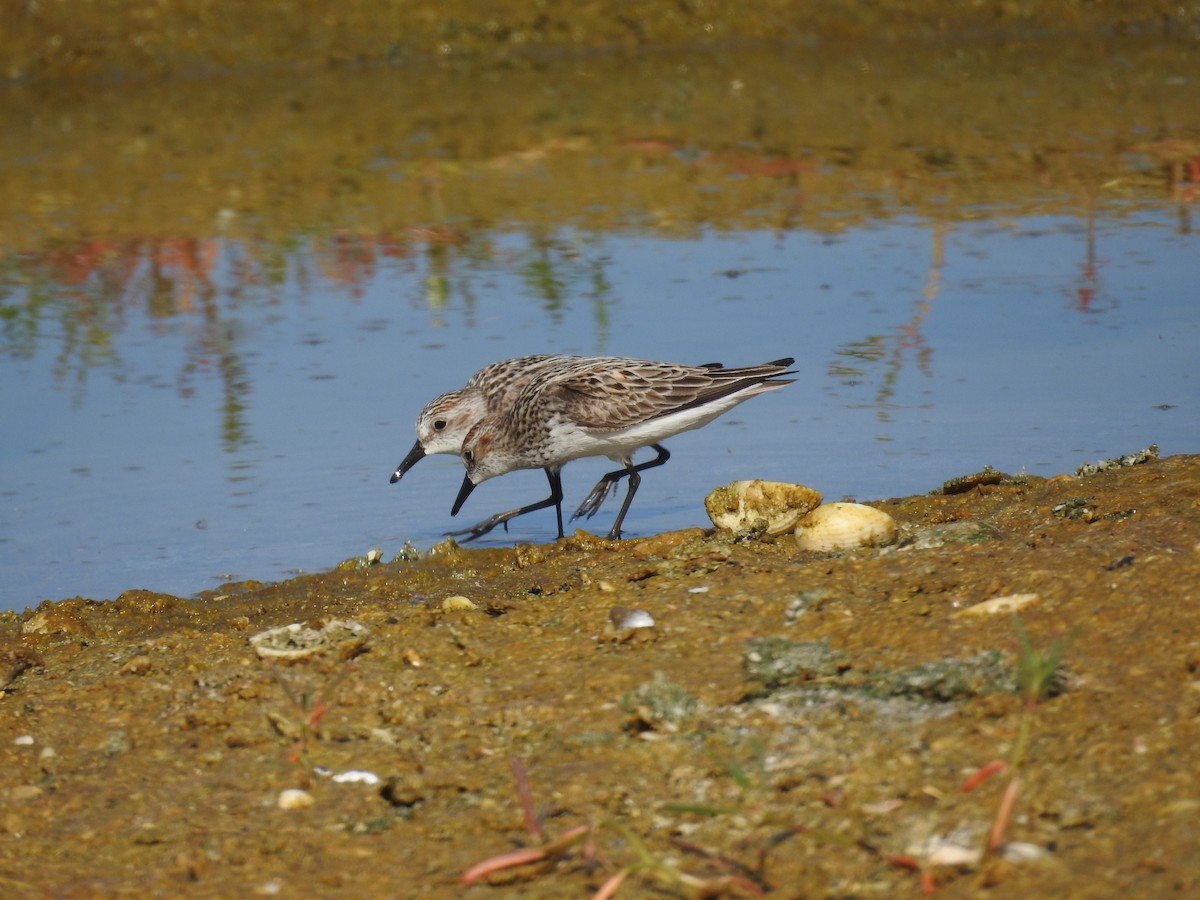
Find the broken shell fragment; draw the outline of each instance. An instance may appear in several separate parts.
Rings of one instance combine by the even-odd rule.
[[[317,628],[295,623],[267,630],[251,637],[249,641],[260,658],[290,662],[323,653],[330,652],[342,659],[349,659],[357,653],[365,642],[370,630],[354,620],[332,620]]]
[[[1021,593],[992,598],[959,610],[955,615],[959,616],[970,615],[987,615],[1007,613],[1014,613],[1023,608],[1040,600],[1040,596],[1036,593]]]
[[[898,525],[888,513],[870,506],[856,503],[835,502],[821,505],[802,518],[795,530],[798,545],[801,550],[824,552],[890,544],[896,540],[898,535]]]
[[[331,780],[336,783],[362,783],[373,786],[380,783],[381,779],[372,772],[364,770],[348,770],[333,775]]]
[[[651,628],[655,626],[655,620],[646,610],[639,608],[632,609],[619,606],[614,606],[609,613],[610,622],[617,630],[625,630],[641,628]]]
[[[767,534],[775,535],[783,534],[795,528],[800,519],[821,502],[822,494],[804,485],[755,480],[742,480],[714,489],[705,499],[705,508],[713,524],[723,530],[733,532],[745,531],[762,522]]]

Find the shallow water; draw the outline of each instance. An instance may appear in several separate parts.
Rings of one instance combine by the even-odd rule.
[[[967,122],[936,143],[954,150],[934,158],[891,133],[881,142],[860,135],[852,152],[789,134],[785,147],[706,135],[701,103],[659,100],[631,126],[613,114],[592,125],[574,105],[564,131],[529,135],[528,117],[488,118],[488,127],[520,126],[448,159],[460,122],[408,123],[406,150],[395,135],[371,138],[350,175],[288,159],[266,173],[256,161],[237,194],[198,184],[205,152],[182,150],[174,166],[126,161],[121,175],[92,179],[37,127],[9,156],[36,173],[29,203],[5,225],[0,361],[0,453],[5,477],[0,489],[0,608],[74,595],[106,599],[132,586],[189,595],[230,579],[268,579],[324,567],[378,545],[390,557],[406,540],[426,549],[448,530],[546,495],[541,472],[517,473],[479,487],[457,520],[448,515],[462,472],[453,457],[425,460],[397,486],[387,479],[414,439],[412,423],[424,402],[497,358],[542,351],[743,364],[796,355],[797,384],[746,403],[705,429],[671,439],[672,462],[647,474],[626,523],[630,536],[706,523],[701,500],[711,487],[741,477],[801,481],[832,497],[871,499],[926,491],[984,465],[1047,476],[1156,442],[1165,455],[1198,449],[1195,262],[1193,145],[1141,147],[1152,123],[1190,137],[1196,128],[1170,105],[1100,117],[1051,163],[1023,127]],[[487,542],[553,539],[553,515],[524,516]],[[564,470],[568,506],[612,463],[589,459]],[[763,91],[761,132],[782,134],[795,123]],[[244,159],[271,158],[273,134],[245,136]],[[394,188],[416,198],[397,220],[380,195]],[[1067,103],[1041,83],[1033,119]],[[134,183],[141,223],[118,216]],[[586,528],[605,533],[618,506],[612,501]],[[276,217],[277,199],[319,197]],[[847,88],[831,76],[817,107]],[[120,102],[135,122],[162,114]],[[1036,156],[1016,178],[1003,161]],[[553,72],[521,76],[556,84]]]

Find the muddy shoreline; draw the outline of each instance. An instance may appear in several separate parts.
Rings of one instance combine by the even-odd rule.
[[[278,67],[290,70],[471,60],[504,65],[521,65],[570,54],[652,52],[666,48],[706,51],[725,46],[791,42],[806,46],[840,42],[1057,40],[1066,35],[1102,38],[1144,36],[1163,40],[1195,38],[1196,12],[1170,0],[1149,0],[1135,5],[1058,0],[957,3],[929,0],[893,5],[869,3],[791,3],[784,0],[757,0],[736,5],[642,0],[634,16],[623,3],[529,4],[512,0],[442,0],[436,3],[345,0],[334,9],[315,0],[296,0],[278,14],[266,15],[256,6],[217,7],[203,0],[185,0],[167,7],[152,0],[98,0],[78,7],[47,3],[7,4],[0,13],[0,48],[7,63],[1,75],[11,81],[113,79],[209,76],[234,70]]]
[[[1029,478],[877,503],[900,522],[911,545],[830,555],[797,552],[792,537],[739,541],[698,529],[617,543],[578,534],[551,545],[475,550],[445,546],[431,556],[388,562],[349,561],[336,570],[274,584],[234,583],[191,600],[132,590],[110,603],[71,599],[0,617],[6,684],[0,702],[0,880],[7,896],[322,895],[488,896],[489,887],[462,887],[460,875],[480,860],[537,842],[527,831],[509,760],[521,760],[546,841],[580,826],[595,829],[589,852],[576,843],[559,857],[486,876],[508,896],[582,896],[629,868],[620,896],[690,894],[677,875],[724,884],[725,896],[862,896],[915,894],[924,879],[943,896],[1040,894],[1077,897],[1186,895],[1200,887],[1195,780],[1200,709],[1200,456],[1179,456],[1085,477]],[[988,762],[1008,759],[1022,727],[1022,701],[1012,690],[1018,643],[1010,615],[965,612],[981,602],[1014,596],[1035,649],[1066,639],[1061,689],[1038,703],[1006,842],[1029,856],[973,855],[985,842],[1006,782],[1002,774],[963,794],[962,782]],[[285,665],[258,657],[248,641],[255,633],[294,622],[315,626],[350,618],[371,631],[364,644]],[[654,628],[617,630],[613,610],[638,608],[654,617]],[[763,648],[809,661],[762,668]],[[300,808],[279,807],[285,790],[305,791]]]

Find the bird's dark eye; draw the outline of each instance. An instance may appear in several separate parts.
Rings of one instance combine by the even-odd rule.
[[[447,425],[447,421],[443,419],[439,419],[433,423],[433,427],[435,431],[441,431],[445,429]]]
[[[474,459],[474,455],[473,451],[469,450],[462,450],[462,456],[463,460],[468,464],[473,463]]]

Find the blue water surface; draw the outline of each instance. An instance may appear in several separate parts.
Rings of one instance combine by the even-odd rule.
[[[455,457],[429,457],[393,486],[387,479],[414,440],[413,421],[424,402],[493,360],[532,352],[607,354],[735,366],[795,355],[797,383],[741,405],[706,428],[670,439],[671,462],[647,473],[626,523],[627,537],[707,523],[701,500],[712,487],[743,477],[803,482],[832,498],[869,500],[922,492],[983,466],[1047,476],[1156,442],[1164,455],[1200,451],[1196,269],[1200,240],[1166,207],[1109,209],[1087,218],[986,214],[969,223],[939,225],[903,218],[839,233],[702,231],[686,239],[633,229],[621,234],[496,232],[463,246],[409,244],[401,252],[365,238],[352,265],[319,242],[296,241],[268,269],[233,238],[213,238],[205,276],[164,266],[154,247],[134,254],[134,274],[111,283],[44,280],[8,286],[6,304],[28,308],[31,290],[45,295],[33,320],[6,317],[0,337],[0,608],[23,608],[53,597],[110,598],[131,587],[189,596],[230,579],[275,579],[324,568],[378,545],[389,558],[406,540],[425,550],[447,531],[547,495],[545,476],[533,470],[481,484],[457,519],[448,514],[463,473]],[[554,513],[544,510],[518,519],[481,543],[552,540]],[[572,510],[610,461],[582,459],[563,470],[568,504]],[[613,500],[585,528],[603,535],[618,509]]]

